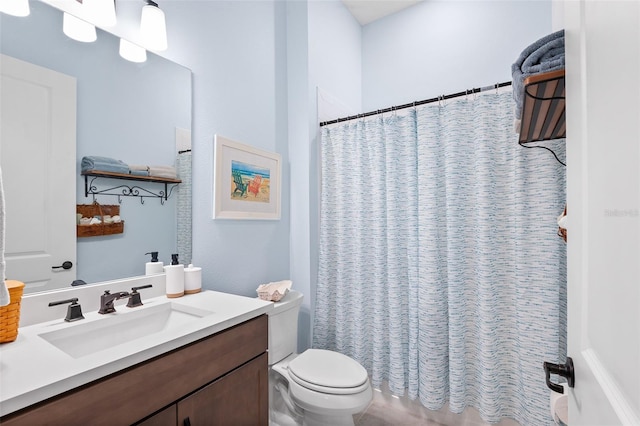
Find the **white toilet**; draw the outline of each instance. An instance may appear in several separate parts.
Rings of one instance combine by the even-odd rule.
[[[354,425],[353,415],[364,410],[372,400],[372,391],[366,370],[356,361],[349,357],[336,352],[318,349],[309,349],[300,354],[296,354],[298,314],[304,296],[296,291],[289,291],[286,296],[276,303],[273,311],[269,313],[269,352],[270,424],[279,426],[296,425],[315,426],[340,425]]]

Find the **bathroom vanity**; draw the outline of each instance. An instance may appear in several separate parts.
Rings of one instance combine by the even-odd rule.
[[[209,424],[268,425],[268,313],[274,304],[255,299],[209,291],[197,294],[170,300],[162,296],[146,301],[144,307],[129,309],[119,305],[115,314],[100,315],[95,312],[85,313],[86,319],[72,323],[56,320],[21,328],[17,342],[0,346],[1,414],[0,423],[7,426],[45,424],[86,425],[188,425]],[[108,335],[129,328],[140,331],[146,326],[146,335],[130,337],[124,331],[120,335],[124,342],[115,344]],[[161,328],[154,331],[150,325]],[[93,334],[100,336],[92,341]]]

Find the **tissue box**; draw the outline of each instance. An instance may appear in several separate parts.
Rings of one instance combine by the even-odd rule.
[[[272,301],[277,302],[281,300],[286,294],[291,287],[291,281],[285,280],[286,281],[274,282],[266,284],[261,284],[256,290],[260,299],[267,301]]]
[[[280,301],[284,294],[280,294],[278,290],[274,291],[270,296],[268,290],[261,290],[263,291],[258,290],[258,295],[261,300],[270,301],[276,301],[274,302]]]

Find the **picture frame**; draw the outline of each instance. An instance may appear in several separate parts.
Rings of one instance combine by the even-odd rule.
[[[275,220],[279,220],[281,216],[281,158],[280,154],[265,151],[215,134],[214,139],[213,219]]]

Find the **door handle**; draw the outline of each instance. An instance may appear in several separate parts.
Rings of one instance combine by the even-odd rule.
[[[63,265],[56,266],[52,266],[52,269],[62,269],[67,270],[72,268],[73,267],[73,263],[70,261],[65,261],[61,264]]]
[[[567,379],[568,386],[573,388],[575,384],[575,379],[573,362],[571,357],[567,357],[565,364],[555,364],[547,362],[544,362],[543,365],[545,373],[545,378],[547,386],[552,390],[561,394],[565,391],[561,385],[551,382],[550,377],[551,374],[556,374],[563,377]]]

